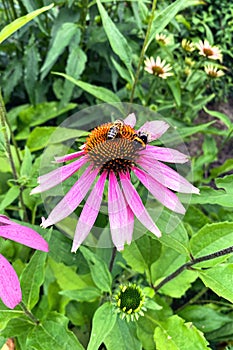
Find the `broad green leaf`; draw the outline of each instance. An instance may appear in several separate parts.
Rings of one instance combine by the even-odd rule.
[[[205,112],[211,115],[212,116],[217,118],[223,122],[229,129],[233,128],[233,124],[231,120],[226,114],[216,111],[209,110],[207,107],[204,107]]]
[[[67,22],[69,23],[63,23],[62,25],[57,32],[55,37],[52,40],[51,46],[48,52],[43,65],[41,68],[41,79],[43,80],[45,77],[49,72],[51,68],[63,52],[65,48],[69,45],[71,40],[74,35],[80,32],[80,30],[77,25],[78,24]]]
[[[105,291],[110,293],[111,295],[111,290],[112,278],[108,268],[104,260],[103,260],[87,248],[81,245],[80,250],[87,262],[91,272],[92,278],[97,287],[102,291]]]
[[[4,27],[0,33],[0,43],[1,43],[9,37],[16,31],[22,27],[36,17],[42,13],[51,9],[54,5],[53,3],[48,6],[43,7],[40,9],[34,11],[24,16],[17,19],[8,25]]]
[[[233,159],[231,158],[232,159],[227,159],[223,164],[217,167],[212,168],[210,171],[210,176],[213,178],[219,177],[218,176],[233,170]]]
[[[6,326],[9,321],[14,318],[20,317],[24,315],[23,311],[22,311],[18,305],[17,309],[11,310],[10,310],[3,304],[1,300],[0,301],[0,329],[3,330]]]
[[[208,343],[204,337],[203,333],[199,331],[196,327],[191,324],[193,323],[186,323],[183,319],[176,315],[174,315],[167,319],[167,321],[160,323],[160,326],[155,329],[154,338],[156,345],[156,350],[196,350],[209,350]]]
[[[2,335],[8,338],[15,337],[19,336],[30,331],[33,327],[33,323],[28,319],[27,319],[25,315],[23,315],[19,318],[14,318],[9,321],[6,328],[2,331],[1,330],[1,335]]]
[[[54,74],[61,76],[67,79],[71,82],[78,86],[85,91],[89,93],[99,99],[103,101],[108,103],[115,102],[120,102],[120,98],[110,90],[107,89],[99,86],[94,85],[78,80],[75,79],[63,73],[54,72]]]
[[[168,81],[167,83],[169,87],[170,88],[172,93],[177,106],[180,107],[181,105],[181,95],[180,84],[178,80],[172,79],[168,79]]]
[[[45,264],[47,257],[47,253],[39,251],[36,251],[33,255],[30,261],[24,270],[21,276],[21,286],[23,297],[23,301],[29,310],[33,308],[39,300],[40,292],[40,287],[44,281],[45,269]]]
[[[92,330],[90,340],[88,345],[87,350],[97,350],[101,344],[102,343],[113,328],[116,322],[117,317],[116,312],[113,308],[112,304],[108,302],[106,302],[106,303],[99,307],[95,313],[93,319],[92,326]]]
[[[190,6],[195,5],[200,2],[199,1],[193,0],[177,0],[163,10],[159,11],[156,11],[155,16],[153,20],[151,30],[149,36],[148,42],[146,47],[147,49],[149,45],[154,39],[156,34],[162,32],[163,30],[171,21],[177,14],[180,11]]]
[[[44,123],[70,110],[74,109],[77,105],[73,103],[70,103],[63,108],[59,108],[59,103],[54,101],[52,102],[45,102],[38,104],[35,106],[26,106],[25,109],[21,110],[19,113],[19,117],[21,122],[25,125],[36,126]]]
[[[149,273],[150,265],[159,257],[161,249],[161,245],[159,241],[154,240],[150,237],[145,235],[144,236],[135,241],[133,241],[130,245],[126,245],[124,250],[122,251],[122,255],[125,260],[130,267],[135,271],[142,273],[146,272]]]
[[[54,349],[59,350],[69,349],[76,350],[84,350],[83,346],[79,342],[77,338],[68,328],[68,319],[64,316],[60,314],[52,313],[45,319],[41,321],[39,325],[35,327],[33,331],[28,335],[27,342],[27,349],[48,350]]]
[[[179,316],[180,316],[187,321],[192,322],[193,322],[196,327],[206,333],[207,332],[211,332],[220,328],[225,324],[231,322],[232,324],[232,317],[231,317],[226,314],[219,312],[221,311],[215,310],[215,305],[210,306],[200,305],[189,305],[183,309],[179,312]]]
[[[20,193],[19,187],[15,186],[13,186],[6,192],[3,199],[0,204],[0,212],[1,212],[12,203],[14,202],[14,200],[18,198]]]
[[[100,13],[104,29],[107,36],[112,49],[115,53],[121,59],[128,69],[130,71],[132,70],[131,66],[132,56],[132,52],[130,47],[129,44],[126,39],[120,32],[117,27],[111,19],[102,4],[100,0],[96,0],[97,5]]]
[[[199,230],[204,226],[207,224],[211,223],[211,219],[203,213],[203,211],[196,206],[194,206],[190,205],[185,215],[184,220],[187,223],[191,226],[193,231],[195,232]]]
[[[170,248],[163,246],[160,256],[151,267],[151,274],[152,282],[155,286],[159,283],[166,277],[172,273],[185,263],[187,262],[187,258],[174,250]],[[176,277],[164,285],[160,290],[164,294],[171,296],[169,297],[179,298],[191,287],[191,283],[195,281],[198,276],[197,272],[186,270]]]
[[[34,34],[30,39],[28,44],[25,49],[24,62],[25,66],[24,73],[24,79],[25,87],[29,97],[31,105],[32,104],[36,104],[37,102],[37,86],[39,70],[39,63],[40,57],[38,49],[36,40]]]
[[[62,263],[58,263],[51,259],[49,259],[49,265],[51,268],[56,278],[57,282],[62,290],[69,290],[84,289],[90,286],[91,284],[91,280],[85,275],[78,275],[73,267],[67,266],[66,266]]]
[[[211,268],[206,270],[199,271],[199,276],[205,285],[207,287],[211,289],[219,296],[233,303],[233,288],[232,290],[233,282],[233,263],[228,263],[230,264],[222,264]]]
[[[108,350],[124,349],[125,350],[141,350],[141,344],[139,340],[138,339],[136,332],[136,327],[135,323],[131,322],[130,323],[126,322],[118,317],[114,326],[111,331],[105,339],[104,343],[106,346]]]
[[[68,298],[72,300],[76,300],[82,302],[86,301],[87,302],[92,302],[101,297],[102,294],[100,290],[95,287],[94,287],[91,286],[81,290],[65,290],[60,292],[59,294],[67,296]]]
[[[195,258],[213,253],[220,250],[227,248],[231,246],[233,241],[233,223],[227,222],[219,223],[207,224],[196,233],[190,240],[190,247],[192,254]]]

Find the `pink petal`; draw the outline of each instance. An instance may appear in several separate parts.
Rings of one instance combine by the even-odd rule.
[[[9,220],[9,221],[8,225],[0,226],[0,236],[4,238],[9,239],[27,246],[32,248],[47,252],[49,251],[48,244],[37,232],[30,228],[16,223]]]
[[[12,309],[21,302],[22,298],[22,295],[19,280],[17,275],[15,271],[9,262],[1,255],[0,256],[0,271],[1,269],[0,278],[0,297],[5,305],[9,308]]]
[[[162,185],[154,179],[149,175],[140,169],[139,169],[135,167],[132,169],[135,174],[142,183],[151,193],[155,198],[165,206],[170,209],[178,213],[184,214],[185,213],[185,209],[181,203],[176,195],[171,191]]]
[[[38,193],[43,192],[54,187],[68,178],[81,168],[85,163],[87,163],[88,159],[87,157],[83,157],[73,162],[61,167],[39,177],[38,180],[39,186],[35,187],[31,192],[30,194],[34,194]]]
[[[79,157],[86,154],[85,153],[82,149],[82,151],[75,152],[73,153],[58,157],[55,157],[55,162],[58,163],[65,162]]]
[[[184,163],[188,161],[189,157],[186,155],[176,150],[168,148],[155,146],[147,145],[145,150],[143,150],[139,153],[143,155],[143,156],[151,159],[154,158],[157,160],[162,161],[173,163]]]
[[[166,122],[162,121],[149,121],[145,123],[138,131],[143,131],[147,133],[149,133],[149,139],[148,141],[150,142],[160,137],[166,132],[169,127],[169,126]]]
[[[120,178],[125,197],[130,207],[134,214],[138,219],[147,229],[153,233],[158,237],[162,236],[160,231],[155,224],[147,211],[144,206],[140,197],[135,189],[125,174],[120,173]]]
[[[74,236],[72,248],[71,252],[76,252],[81,244],[85,239],[93,226],[98,215],[102,199],[107,172],[103,172],[100,176],[89,196],[84,206],[79,219]]]
[[[132,222],[132,213],[127,208],[127,204],[120,188],[116,177],[114,173],[110,171],[109,176],[109,180],[108,203],[108,211],[109,215],[110,227],[112,238],[114,244],[117,248],[117,250],[123,250],[125,242],[130,243],[132,239],[132,231],[133,227]]]
[[[136,117],[134,113],[129,114],[124,120],[124,123],[127,125],[131,126],[133,128],[135,126],[136,122]]]
[[[160,162],[155,160],[152,162],[153,161],[149,161],[144,157],[143,156],[136,162],[145,170],[157,181],[164,186],[176,191],[184,193],[194,193],[199,194],[199,190],[191,184],[183,177],[180,175],[175,171],[166,165]]]
[[[55,207],[49,215],[47,219],[42,222],[42,226],[45,228],[56,223],[60,221],[71,214],[77,207],[81,202],[87,193],[96,177],[100,169],[93,169],[92,165],[90,165],[81,176],[78,180],[69,191],[63,198]]]

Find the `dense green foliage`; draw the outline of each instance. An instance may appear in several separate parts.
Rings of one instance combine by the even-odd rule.
[[[23,304],[10,311],[0,300],[0,349],[8,338],[14,338],[17,350],[41,349],[104,350],[126,349],[163,350],[232,349],[233,329],[233,258],[231,254],[233,238],[233,174],[232,138],[233,128],[232,115],[215,110],[216,103],[231,102],[233,77],[231,72],[232,50],[232,23],[233,5],[227,1],[202,1],[190,0],[156,1],[97,1],[78,0],[54,1],[54,6],[47,0],[3,0],[0,10],[1,25],[0,40],[0,84],[4,102],[0,112],[4,116],[4,103],[7,111],[7,123],[1,120],[0,143],[0,213],[31,227],[49,241],[50,253],[35,252],[15,242],[1,239],[0,251],[13,265],[20,279],[23,296]],[[81,246],[76,254],[71,253],[71,235],[66,225],[45,230],[40,227],[41,217],[47,216],[41,195],[30,196],[30,191],[37,185],[44,149],[49,145],[55,155],[63,155],[62,150],[72,138],[73,153],[85,142],[88,133],[80,129],[56,128],[73,114],[102,102],[109,103],[131,102],[158,114],[176,130],[170,134],[169,147],[176,148],[182,139],[191,156],[192,170],[188,176],[200,190],[200,195],[188,199],[185,195],[178,195],[182,202],[187,204],[187,212],[182,220],[165,209],[156,223],[164,235],[159,240],[149,232],[125,247],[122,252],[117,252],[113,263],[112,249]],[[145,296],[145,309],[137,320],[127,322],[118,316],[115,296],[120,284],[126,285],[130,283],[140,286]],[[197,49],[188,51],[180,43],[185,38],[196,44],[207,39],[212,46],[216,45],[222,50],[223,60],[212,60],[200,55]],[[150,74],[144,70],[145,57],[164,58],[174,74],[166,79]],[[213,78],[205,72],[205,64],[212,64],[226,75]],[[98,218],[100,227],[106,227],[107,215],[100,214]],[[165,33],[169,41],[165,43],[155,35]],[[168,234],[167,226],[171,218],[175,228]],[[66,191],[75,180],[68,180]],[[213,254],[202,261],[194,260]],[[14,168],[9,159],[9,146]],[[139,192],[144,201],[144,191]],[[50,138],[56,130],[56,137]],[[70,217],[68,225],[73,223]],[[75,213],[80,214],[80,207]],[[171,275],[181,268],[176,275]]]

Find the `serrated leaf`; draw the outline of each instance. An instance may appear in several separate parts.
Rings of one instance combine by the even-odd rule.
[[[42,13],[49,10],[50,9],[55,5],[53,4],[48,5],[50,6],[46,6],[32,12],[26,15],[16,19],[16,20],[12,22],[8,25],[4,27],[0,33],[0,43],[1,43],[9,37],[16,31],[22,27],[36,17]]]
[[[160,323],[160,326],[155,329],[154,338],[156,345],[156,350],[188,350],[186,349],[193,350],[209,350],[208,343],[203,334],[194,326],[190,323],[185,323],[183,319],[176,315],[174,315],[167,319],[167,321]]]
[[[130,71],[132,70],[131,66],[132,56],[132,52],[130,47],[129,44],[126,39],[120,32],[114,23],[109,16],[107,12],[101,3],[100,0],[96,0],[97,5],[100,13],[104,29],[107,36],[112,49],[115,53],[121,59],[128,69]]]
[[[63,77],[67,79],[73,83],[78,86],[85,91],[89,93],[99,99],[103,101],[108,103],[115,102],[120,102],[120,98],[110,90],[107,89],[99,86],[94,85],[78,80],[77,80],[70,76],[63,73],[54,72],[52,73]]]
[[[72,23],[68,22],[67,23],[63,23],[61,27],[58,30],[55,37],[52,40],[51,46],[48,52],[42,67],[41,68],[41,79],[43,80],[59,57],[63,52],[65,48],[69,45],[72,38],[76,33],[80,31],[76,23]]]
[[[88,344],[87,350],[94,350],[98,349],[101,344],[102,343],[113,328],[116,322],[117,316],[115,311],[111,303],[107,302],[98,308],[94,315],[92,325],[92,330],[90,340]]]
[[[206,286],[214,291],[217,295],[226,299],[233,303],[233,288],[232,290],[233,282],[233,263],[228,263],[230,264],[223,264],[216,266],[206,270],[199,271],[199,276],[203,282]]]
[[[92,278],[97,287],[102,291],[105,291],[110,293],[111,295],[111,290],[112,278],[108,268],[104,260],[103,260],[95,254],[88,249],[88,248],[82,246],[79,248],[81,252],[86,260],[90,269]]]
[[[60,350],[68,349],[77,350],[84,350],[83,346],[79,342],[76,336],[69,330],[67,326],[69,320],[64,316],[60,314],[51,313],[46,319],[41,321],[39,325],[28,335],[27,342],[27,349],[31,348],[39,350],[49,350],[53,349]]]

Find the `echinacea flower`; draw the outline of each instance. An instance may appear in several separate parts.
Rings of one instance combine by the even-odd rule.
[[[204,66],[204,67],[206,74],[210,76],[212,78],[217,78],[222,76],[226,74],[222,71],[224,70],[218,69],[219,68],[213,65],[209,64],[207,65]]]
[[[6,239],[9,239],[27,246],[36,249],[48,252],[48,243],[36,232],[30,228],[23,226],[12,221],[7,217],[3,215],[0,215],[0,236]],[[5,305],[9,308],[12,309],[19,304],[22,299],[22,295],[19,280],[17,275],[11,264],[7,260],[7,259],[0,254],[0,266],[1,270],[0,279],[0,297]]]
[[[220,49],[216,46],[211,46],[209,42],[206,40],[204,40],[204,42],[200,40],[198,44],[196,44],[196,45],[199,50],[199,54],[208,58],[209,59],[218,60],[222,61],[222,54]]]
[[[117,310],[120,314],[120,316],[123,320],[125,318],[128,322],[138,320],[139,316],[144,316],[144,311],[146,311],[145,302],[145,296],[141,288],[135,284],[131,284],[127,285],[121,285],[119,286],[119,290],[116,296],[115,295]]]
[[[52,188],[70,177],[85,165],[86,169],[73,186],[58,204],[53,209],[46,220],[42,219],[42,226],[47,227],[60,221],[71,214],[79,205],[85,197],[95,181],[95,184],[85,203],[77,224],[73,242],[72,251],[75,252],[90,232],[98,215],[102,200],[105,184],[108,184],[108,211],[112,241],[118,250],[123,250],[125,242],[131,243],[134,225],[134,216],[150,231],[159,237],[161,233],[144,206],[140,197],[131,181],[131,175],[134,174],[156,199],[169,209],[178,213],[185,214],[185,209],[176,195],[172,190],[185,193],[198,193],[199,191],[175,171],[160,161],[183,163],[188,161],[188,157],[174,149],[152,146],[147,143],[160,137],[168,129],[169,125],[163,121],[156,121],[146,122],[139,130],[135,130],[136,118],[132,112],[125,120],[118,120],[113,123],[107,123],[99,126],[92,130],[85,143],[81,148],[81,151],[55,158],[56,163],[60,163],[76,159],[71,163],[54,170],[38,178],[39,185],[31,191],[31,194],[40,193]]]
[[[151,74],[159,77],[163,79],[168,79],[166,78],[173,75],[173,73],[169,72],[172,68],[170,64],[166,64],[166,61],[161,59],[158,55],[155,62],[153,57],[148,58],[148,57],[146,58],[144,62],[145,64],[145,68],[144,68],[147,72]]]
[[[156,41],[157,41],[162,44],[166,46],[167,45],[170,43],[170,39],[167,35],[160,33],[161,34],[157,33],[156,36]]]
[[[182,39],[181,45],[184,50],[188,52],[192,52],[196,49],[195,44],[191,42],[192,41],[186,39]]]

